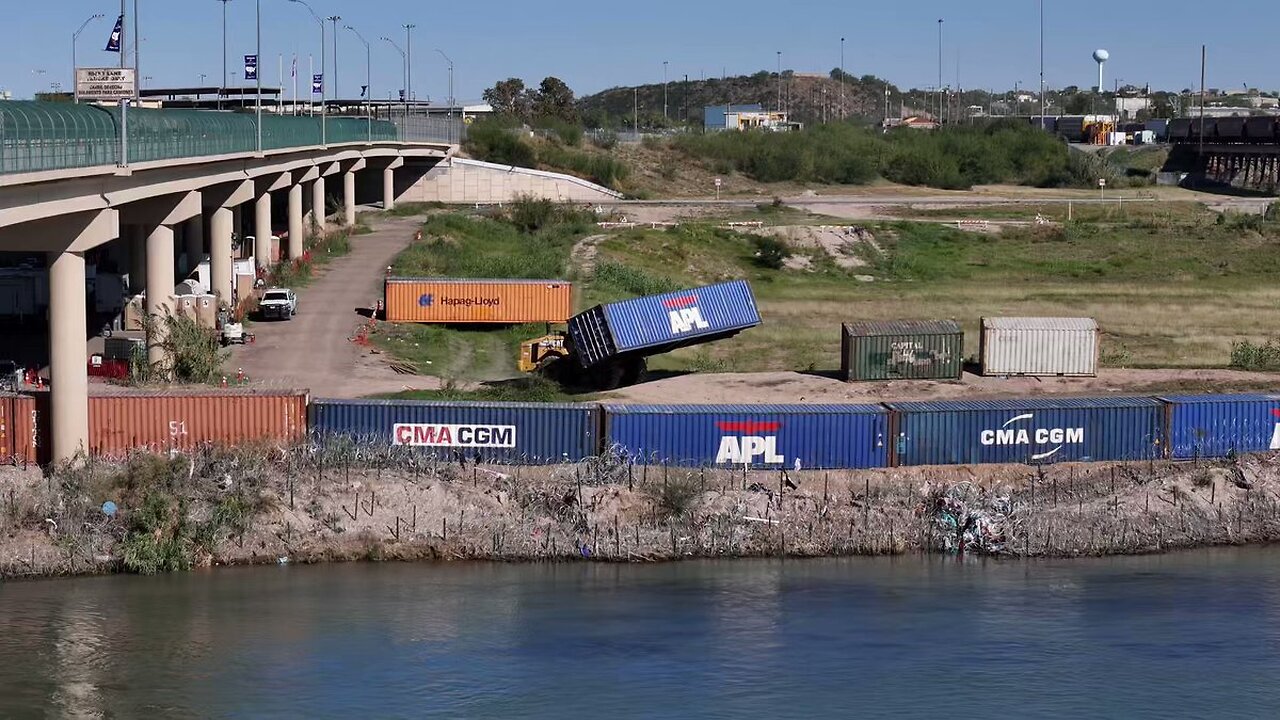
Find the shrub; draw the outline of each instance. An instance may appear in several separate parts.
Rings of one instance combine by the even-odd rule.
[[[531,167],[536,164],[536,154],[534,148],[503,123],[493,120],[485,120],[471,124],[465,146],[468,153],[480,160],[502,164],[526,167]]]
[[[700,503],[702,496],[699,480],[691,476],[677,476],[664,479],[661,483],[653,483],[646,487],[646,492],[654,504],[655,509],[663,518],[668,520],[681,518],[693,512]]]
[[[785,242],[775,237],[769,236],[756,236],[752,241],[755,248],[754,263],[759,266],[768,269],[779,270],[783,268],[786,261],[792,254]]]
[[[1230,361],[1230,367],[1246,370],[1267,371],[1280,370],[1280,342],[1269,340],[1262,344],[1257,344],[1247,341],[1233,342]]]
[[[667,278],[652,275],[640,269],[614,262],[605,261],[597,264],[594,275],[596,283],[614,288],[622,293],[635,296],[644,296],[673,292],[680,289],[680,285]]]

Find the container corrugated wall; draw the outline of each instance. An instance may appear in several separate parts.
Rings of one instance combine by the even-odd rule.
[[[622,353],[655,354],[680,347],[730,336],[760,323],[759,313],[749,284],[739,280],[687,290],[632,299],[595,307],[570,319],[568,329],[574,349],[583,367],[590,367]]]
[[[428,278],[388,278],[385,283],[385,305],[386,319],[391,322],[436,323],[483,323],[506,324],[537,323],[565,323],[572,314],[572,284],[562,280],[475,280]]]
[[[310,419],[312,432],[321,442],[339,435],[360,444],[412,446],[448,458],[458,455],[491,462],[544,464],[578,460],[598,453],[599,406],[582,404],[491,403],[368,400],[319,400],[312,401]]]
[[[847,323],[841,327],[841,348],[842,378],[848,381],[894,380],[899,379],[959,379],[963,372],[963,332],[958,324],[952,321],[884,321]]]
[[[17,465],[40,464],[47,462],[47,443],[43,442],[43,417],[40,409],[47,406],[47,392],[38,398],[30,395],[0,395],[0,464],[13,464]]]
[[[89,397],[89,422],[90,452],[96,456],[121,457],[135,451],[165,452],[171,450],[188,451],[205,444],[231,445],[261,442],[278,445],[291,445],[306,437],[307,393],[303,391],[268,392],[239,391],[231,392],[178,392],[174,391]]]
[[[1169,423],[1169,453],[1173,459],[1222,458],[1240,454],[1266,452],[1280,449],[1280,395],[1245,394],[1241,395],[1173,396],[1161,399],[1168,403]]]
[[[831,469],[885,468],[887,461],[888,411],[880,405],[679,405],[645,406],[605,405],[605,444],[639,463],[693,466],[736,466]]]
[[[1090,318],[982,318],[980,359],[983,374],[989,376],[1023,375],[1030,376],[1068,376],[1091,377],[1097,374],[1099,350],[1099,335],[1097,323]]]
[[[1072,461],[1143,460],[1164,456],[1164,404],[1152,398],[1045,398],[1022,400],[925,402],[889,404],[889,408],[895,411],[892,450],[895,465],[929,465],[1021,463],[1046,463]]]

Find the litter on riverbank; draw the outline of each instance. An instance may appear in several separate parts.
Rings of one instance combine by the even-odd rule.
[[[0,468],[0,576],[13,577],[124,571],[151,573],[222,564],[295,563],[358,560],[481,559],[504,561],[656,561],[701,557],[882,555],[923,552],[1014,557],[1066,557],[1155,552],[1204,546],[1269,542],[1280,538],[1280,468],[1275,457],[1252,457],[1221,463],[1133,463],[917,468],[855,472],[706,470],[629,466],[601,457],[553,467],[477,466],[386,451],[315,452],[207,450],[192,457],[135,456],[126,464],[95,463],[46,476],[34,470]]]

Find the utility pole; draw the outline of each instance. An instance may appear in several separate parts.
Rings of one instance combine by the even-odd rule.
[[[1207,46],[1202,43],[1201,71],[1200,86],[1200,123],[1198,145],[1198,157],[1197,166],[1203,164],[1204,170],[1201,180],[1207,179],[1207,164],[1204,163],[1204,134],[1205,126],[1206,76]]]
[[[845,104],[845,87],[846,83],[845,68],[845,38],[841,36],[840,41],[840,97],[841,117],[842,121],[846,117]]]
[[[391,38],[384,36],[381,39],[385,41],[395,48],[402,58],[402,80],[401,97],[404,113],[406,123],[407,123],[409,110],[409,98],[407,82],[408,70],[407,56],[404,50],[399,47]]]
[[[337,23],[343,18],[337,15],[333,15],[325,18],[332,23],[332,40],[334,55],[334,64],[333,85],[335,93],[335,99],[340,99],[339,88],[340,90],[338,70],[339,66],[338,57]]]
[[[368,142],[372,142],[372,107],[371,102],[373,91],[371,83],[371,44],[364,38],[360,32],[350,25],[345,25],[346,29],[352,31],[363,44],[366,48],[366,82],[365,91],[363,95],[366,103],[367,127],[367,138]]]
[[[120,20],[119,59],[119,65],[120,69],[125,69],[126,65],[126,0],[120,0],[120,12],[119,16]]]
[[[326,30],[324,22],[305,0],[289,0],[305,7],[319,25],[321,32],[321,41],[322,59],[320,76],[321,80],[321,145],[327,145],[327,116],[326,101],[328,82],[325,76],[325,69],[327,64],[326,55]],[[312,80],[314,84],[314,72]],[[314,96],[314,87],[312,94]]]
[[[257,38],[255,54],[257,94],[256,115],[256,142],[257,154],[261,154],[263,150],[262,143],[262,110],[261,33],[261,0],[255,0],[256,12],[256,32]]]
[[[442,56],[448,65],[448,92],[449,114],[449,140],[452,145],[454,139],[453,135],[454,127],[453,121],[456,102],[454,96],[454,64],[450,57],[437,47],[436,52]]]
[[[637,141],[639,141],[638,107],[638,88],[633,88],[633,129],[635,133]]]

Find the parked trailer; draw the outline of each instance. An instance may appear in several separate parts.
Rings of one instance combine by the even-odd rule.
[[[565,323],[572,314],[572,284],[563,280],[522,280],[423,278],[390,277],[386,279],[384,289],[386,321],[395,322],[418,323],[494,324]]]
[[[1099,329],[1095,320],[1088,318],[981,318],[980,358],[983,376],[1052,376],[1091,377],[1097,375],[1099,348]]]
[[[896,320],[847,323],[842,325],[841,340],[841,377],[847,381],[914,379],[959,379],[963,372],[963,332],[958,323],[948,320],[931,321]]]
[[[1071,461],[1116,461],[1153,459],[1164,456],[1164,404],[1153,398],[1042,398],[1015,400],[986,400],[894,403],[887,405],[894,412],[892,461],[895,466],[1016,463],[1032,464]]]
[[[1249,141],[1253,142],[1272,143],[1280,136],[1280,120],[1273,116],[1247,118],[1245,132]]]
[[[1241,394],[1231,395],[1170,396],[1159,399],[1167,404],[1169,443],[1169,456],[1177,461],[1204,458],[1223,458],[1243,454],[1280,450],[1280,394]]]
[[[606,446],[640,464],[666,464],[697,467],[725,466],[766,468],[857,469],[886,467],[889,413],[882,405],[611,405],[604,405],[604,439]]]
[[[320,442],[329,443],[339,439],[360,445],[413,447],[445,459],[464,458],[485,462],[543,464],[580,460],[599,453],[599,409],[596,405],[579,404],[493,403],[317,399],[310,404],[310,426],[313,436]]]
[[[288,446],[299,442],[306,436],[308,395],[306,391],[155,391],[89,397],[89,450],[92,455],[118,459],[136,451],[160,452],[192,450],[205,445],[234,445],[258,443]]]

